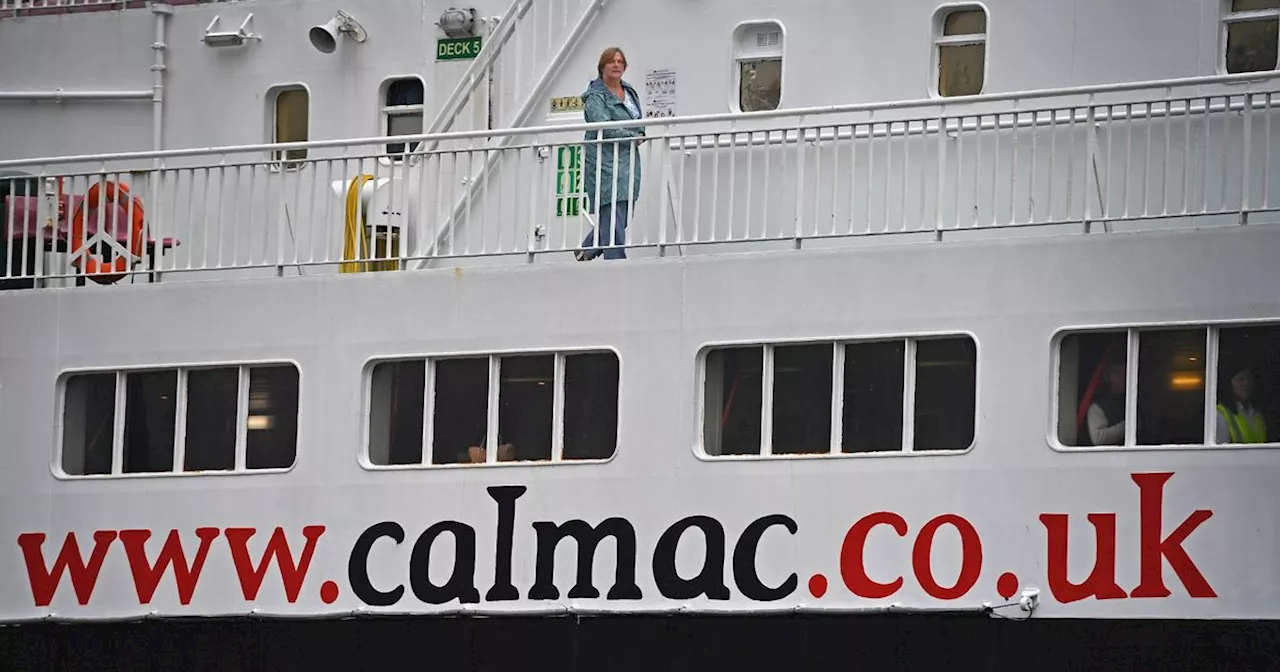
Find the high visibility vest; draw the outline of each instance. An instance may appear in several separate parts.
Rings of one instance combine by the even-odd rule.
[[[1226,406],[1219,404],[1217,408],[1219,415],[1224,419],[1229,431],[1231,443],[1266,443],[1266,431],[1264,419],[1260,413],[1256,413],[1251,423],[1246,417],[1244,413],[1234,413],[1228,410]]]

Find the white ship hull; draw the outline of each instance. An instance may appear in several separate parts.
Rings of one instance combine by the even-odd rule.
[[[686,2],[522,1],[479,10],[480,59],[440,60],[404,44],[436,44],[443,5],[417,1],[207,3],[41,16],[30,3],[0,2],[0,437],[0,620],[16,666],[70,666],[93,637],[154,642],[187,636],[187,617],[238,654],[167,658],[148,643],[137,664],[260,668],[342,660],[375,622],[390,656],[467,637],[458,664],[509,665],[525,644],[572,670],[768,660],[790,650],[808,668],[850,649],[905,648],[893,665],[926,667],[974,658],[1031,664],[1143,666],[1091,640],[1120,630],[1114,645],[1159,648],[1156,666],[1275,665],[1280,577],[1280,403],[1280,82],[1275,71],[1234,74],[1217,36],[1273,12],[1211,8],[1190,0],[1103,8],[1081,1],[1054,8],[988,2],[982,33],[943,34],[948,9],[921,3],[686,8]],[[626,148],[645,170],[620,260],[573,261],[591,227],[607,226],[582,203],[584,118],[576,103],[603,47],[622,41],[646,110],[644,143]],[[984,44],[982,87],[961,98],[943,97],[942,47]],[[27,55],[41,41],[92,52],[96,33],[119,49],[87,65],[79,89],[64,66]],[[1253,369],[1260,429],[1223,429],[1235,373]],[[780,59],[779,109],[742,113],[744,73],[766,73]],[[308,46],[306,29],[342,11],[359,20],[324,55]],[[1106,442],[1088,415],[1114,381],[1124,422]],[[281,91],[304,104],[302,137],[282,132]],[[710,660],[665,627],[737,645]],[[422,100],[392,103],[391,82],[419,81]],[[1155,12],[1170,19],[1160,38],[1130,40]],[[476,381],[449,388],[455,359],[479,365]],[[617,370],[585,385],[588,355]],[[393,116],[408,114],[422,131],[390,134]],[[838,22],[859,26],[857,39],[829,39]],[[887,364],[870,362],[875,345],[897,348]],[[1062,657],[1026,663],[1037,645]],[[323,639],[305,652],[276,641]]]

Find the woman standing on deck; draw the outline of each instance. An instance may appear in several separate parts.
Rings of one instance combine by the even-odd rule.
[[[579,261],[586,261],[602,254],[607,259],[625,259],[625,234],[631,207],[638,195],[641,171],[638,147],[644,136],[644,128],[611,128],[600,131],[587,131],[585,135],[584,156],[584,184],[588,202],[588,211],[596,214],[597,226],[589,232],[575,256]],[[590,123],[641,119],[642,115],[640,100],[634,88],[621,78],[627,67],[626,55],[618,47],[610,47],[602,53],[598,62],[598,78],[592,82],[582,96],[585,122]],[[596,230],[605,232],[597,242]]]

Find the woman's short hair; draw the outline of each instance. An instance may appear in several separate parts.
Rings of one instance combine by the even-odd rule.
[[[622,56],[624,70],[627,68],[628,64],[626,55],[620,47],[609,47],[602,52],[598,61],[597,70],[598,76],[602,76],[604,67],[614,60],[615,56]]]

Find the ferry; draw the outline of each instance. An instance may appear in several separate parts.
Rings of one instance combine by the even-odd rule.
[[[895,0],[168,0],[0,0],[0,666],[16,669],[300,669],[330,665],[478,669],[944,669],[1280,669],[1280,0]]]

